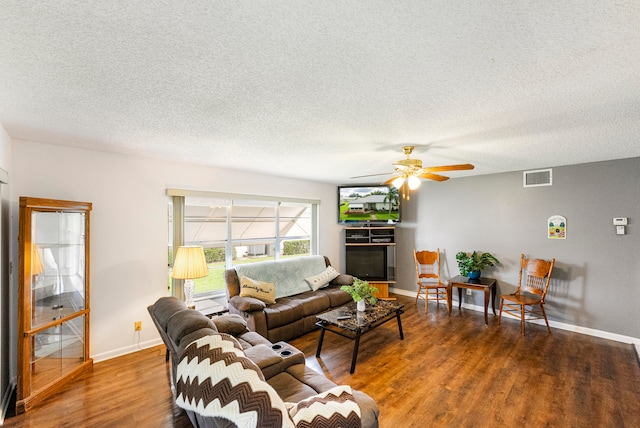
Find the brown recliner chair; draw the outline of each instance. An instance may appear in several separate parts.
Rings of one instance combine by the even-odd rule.
[[[294,347],[285,342],[273,343],[255,332],[247,330],[246,322],[238,315],[224,315],[210,319],[195,310],[187,309],[183,302],[174,297],[163,297],[147,308],[167,348],[168,353],[171,357],[171,386],[177,397],[179,393],[178,366],[187,353],[187,349],[199,340],[208,336],[218,336],[222,333],[232,336],[242,350],[242,355],[256,365],[264,380],[284,402],[296,402],[322,394],[338,386],[323,375],[306,366],[304,354]],[[374,400],[362,391],[352,390],[353,398],[360,408],[362,425],[366,428],[377,428],[379,409]],[[236,427],[235,423],[222,418],[200,413],[195,409],[185,409],[193,425],[199,427]],[[205,369],[201,377],[209,376],[209,372]]]

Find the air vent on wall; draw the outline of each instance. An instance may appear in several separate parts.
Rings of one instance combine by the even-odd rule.
[[[542,170],[524,171],[523,174],[523,183],[524,187],[550,186],[552,185],[552,169],[546,169]]]

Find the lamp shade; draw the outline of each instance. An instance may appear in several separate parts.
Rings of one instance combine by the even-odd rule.
[[[404,178],[403,176],[399,176],[392,181],[392,185],[398,189],[400,189],[400,188],[404,182]]]
[[[419,188],[421,184],[421,182],[419,178],[414,175],[412,175],[408,177],[407,182],[410,189],[411,190],[415,190]]]
[[[176,279],[192,279],[204,277],[208,276],[208,268],[203,248],[199,246],[181,246],[178,249],[174,262],[172,277]]]

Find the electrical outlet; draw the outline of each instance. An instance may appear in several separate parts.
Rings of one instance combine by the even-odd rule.
[[[466,294],[467,296],[471,296],[472,294],[472,290],[470,289],[466,289]]]
[[[135,321],[134,324],[134,331],[141,331],[142,329],[142,321]]]

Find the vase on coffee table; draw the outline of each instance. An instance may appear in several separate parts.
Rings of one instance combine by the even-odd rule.
[[[361,280],[358,278],[354,278],[352,285],[345,285],[341,286],[340,290],[347,292],[356,303],[357,305],[357,311],[364,312],[366,308],[365,307],[366,301],[373,305],[377,303],[378,299],[373,295],[379,291],[376,287],[371,286],[367,281]]]

